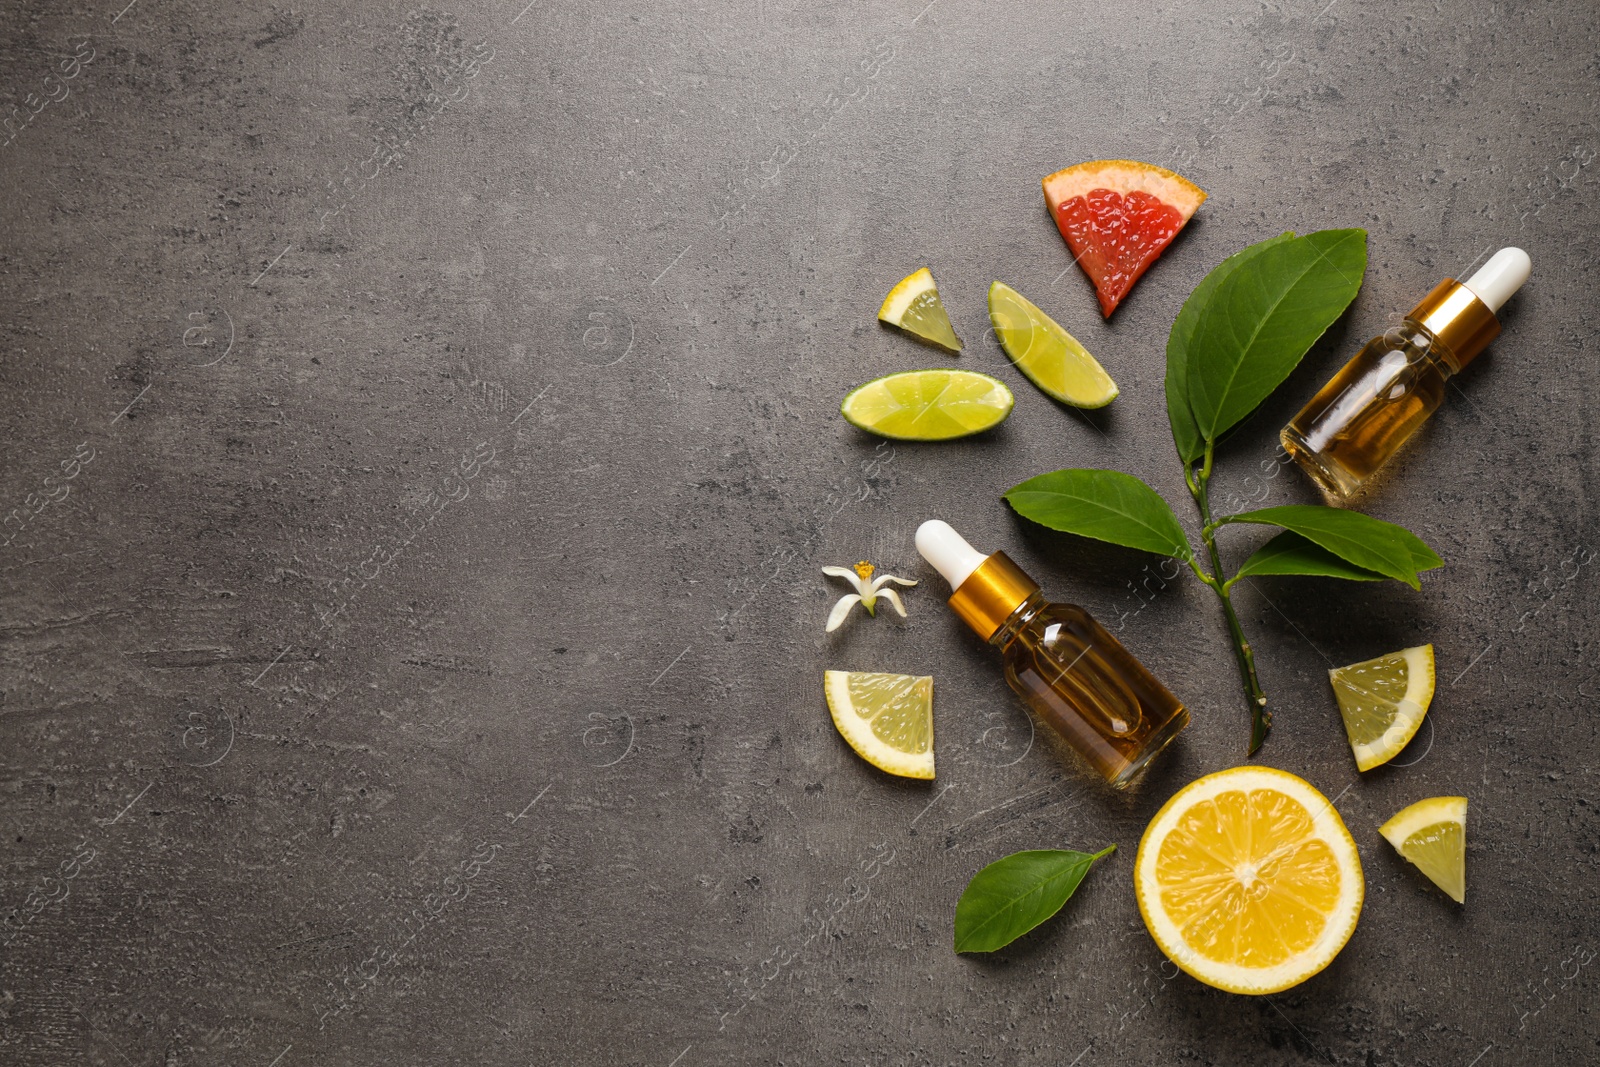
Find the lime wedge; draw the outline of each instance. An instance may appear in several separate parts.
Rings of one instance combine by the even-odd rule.
[[[880,769],[899,776],[926,779],[934,779],[934,757],[932,749],[932,677],[881,673],[824,671],[826,701],[838,731],[861,757]]]
[[[841,413],[851,424],[876,435],[898,440],[939,441],[960,438],[986,430],[1005,420],[1014,406],[1014,396],[1004,383],[983,373],[955,370],[930,369],[897,373],[865,383],[847,395],[841,405]]]
[[[1444,796],[1422,800],[1402,810],[1380,827],[1379,832],[1410,862],[1457,903],[1464,903],[1467,797]]]
[[[1328,671],[1359,771],[1365,771],[1388,762],[1403,750],[1418,731],[1435,691],[1435,659],[1432,644],[1410,648]]]
[[[1107,405],[1119,395],[1118,386],[1080,343],[1032,303],[1004,283],[994,281],[989,291],[988,306],[991,323],[1003,349],[1023,374],[1046,394],[1061,402],[1083,408],[1099,408]]]
[[[957,354],[962,350],[962,343],[955,333],[942,303],[933,277],[927,268],[922,268],[903,279],[890,291],[880,308],[878,318],[924,342]]]

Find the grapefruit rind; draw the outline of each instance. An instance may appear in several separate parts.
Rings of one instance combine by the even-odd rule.
[[[1172,171],[1151,164],[1129,160],[1098,160],[1067,167],[1048,176],[1042,182],[1047,204],[1053,219],[1062,203],[1096,189],[1108,189],[1125,196],[1131,192],[1145,192],[1177,210],[1185,225],[1208,195],[1193,183]]]
[[[1334,806],[1316,788],[1296,776],[1272,768],[1245,765],[1202,777],[1175,793],[1150,822],[1140,842],[1134,865],[1136,898],[1145,924],[1160,949],[1175,965],[1203,983],[1230,992],[1248,995],[1269,995],[1298,985],[1326,968],[1349,941],[1359,919],[1364,899],[1364,878],[1356,844]],[[1157,873],[1160,848],[1185,814],[1228,793],[1241,791],[1247,795],[1265,790],[1297,803],[1310,818],[1314,833],[1304,840],[1322,841],[1336,862],[1341,874],[1336,903],[1313,945],[1275,965],[1257,969],[1215,960],[1192,948],[1161,902],[1163,885]]]

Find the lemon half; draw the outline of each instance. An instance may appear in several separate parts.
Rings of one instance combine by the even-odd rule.
[[[1135,889],[1143,920],[1161,950],[1179,967],[1205,984],[1238,994],[1271,994],[1294,986],[1323,970],[1348,942],[1359,918],[1364,898],[1364,878],[1356,846],[1337,811],[1316,788],[1296,776],[1270,768],[1246,766],[1207,775],[1183,788],[1166,803],[1147,827],[1135,859]]]

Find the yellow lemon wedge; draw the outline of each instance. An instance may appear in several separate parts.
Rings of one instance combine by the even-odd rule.
[[[1421,725],[1435,691],[1435,659],[1432,644],[1414,647],[1328,671],[1358,769],[1365,771],[1385,763],[1401,752],[1416,734]]]
[[[932,709],[932,677],[882,673],[831,671],[823,672],[827,704],[838,732],[863,759],[880,769],[896,776],[933,780],[934,776]]]
[[[1009,417],[1016,399],[1005,384],[990,376],[969,371],[932,369],[902,372],[875,379],[850,392],[841,403],[841,413],[853,426],[889,439],[913,441],[941,441],[965,437],[992,428]]]
[[[1457,903],[1464,903],[1467,799],[1459,796],[1442,796],[1422,800],[1403,809],[1380,827],[1379,832],[1403,856]]]
[[[1162,952],[1185,972],[1213,987],[1240,994],[1270,994],[1295,986],[1323,970],[1347,943],[1359,919],[1364,898],[1364,878],[1356,846],[1337,811],[1317,789],[1294,775],[1266,767],[1244,766],[1204,776],[1177,792],[1154,817],[1141,840],[1134,866],[1136,897],[1147,927]]]
[[[1120,394],[1117,385],[1083,345],[1041,310],[1009,286],[996,280],[989,290],[988,305],[990,320],[1002,348],[1020,371],[1042,391],[1058,401],[1082,408],[1100,408],[1109,404]]]
[[[934,278],[928,268],[921,268],[897,283],[885,298],[878,313],[880,321],[899,328],[919,340],[958,355],[964,346],[953,330],[948,314],[941,301]]]

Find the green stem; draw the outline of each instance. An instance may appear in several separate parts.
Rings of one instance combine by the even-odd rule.
[[[1202,518],[1202,540],[1207,550],[1214,578],[1207,581],[1221,602],[1232,642],[1240,678],[1252,713],[1252,726],[1249,754],[1253,755],[1263,743],[1271,723],[1271,714],[1267,709],[1267,698],[1259,682],[1251,646],[1245,636],[1231,600],[1230,590],[1234,580],[1226,578],[1215,540],[1215,530],[1227,522],[1228,516],[1220,521],[1213,521],[1209,504],[1208,491],[1215,443],[1208,442],[1202,468],[1194,479],[1186,478]]]

